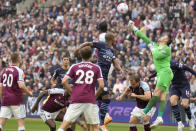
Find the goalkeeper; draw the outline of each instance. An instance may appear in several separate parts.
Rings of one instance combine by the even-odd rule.
[[[159,106],[158,115],[157,119],[155,120],[151,126],[151,128],[154,128],[163,123],[163,121],[162,117],[167,103],[166,102],[166,95],[168,94],[168,90],[172,79],[173,79],[173,75],[172,71],[170,67],[171,53],[171,49],[170,51],[169,44],[171,43],[171,39],[169,35],[166,33],[163,34],[160,38],[157,43],[155,42],[153,42],[145,35],[135,26],[133,21],[130,21],[128,27],[133,30],[137,35],[139,37],[146,43],[147,43],[152,53],[153,59],[153,60],[157,74],[157,81],[155,90],[154,90],[152,98],[142,112],[139,112],[136,116],[141,119],[141,118],[145,117],[145,116],[151,109],[154,106],[159,102]]]

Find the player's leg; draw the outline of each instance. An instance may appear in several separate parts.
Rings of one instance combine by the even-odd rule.
[[[151,129],[155,128],[159,125],[163,123],[163,121],[162,117],[165,110],[165,108],[167,103],[166,102],[166,98],[167,92],[162,92],[160,95],[160,101],[159,105],[158,116],[156,120],[155,120],[151,126]]]
[[[106,125],[110,123],[111,121],[112,123],[112,117],[108,114],[110,113],[106,113],[105,120],[104,121],[104,125]]]
[[[11,106],[1,106],[0,119],[0,131],[2,131],[3,126],[6,124],[7,119],[11,118],[12,114],[10,107]]]
[[[47,119],[45,123],[49,126],[50,130],[51,131],[56,131],[56,125],[53,119],[48,119],[48,121]]]
[[[190,130],[194,130],[195,129],[195,125],[192,119],[192,116],[189,104],[190,94],[190,86],[189,85],[185,86],[185,87],[181,89],[182,95],[182,106],[183,106],[185,110],[185,114],[186,113],[189,120],[189,126]]]
[[[84,106],[86,106],[84,112],[84,116],[87,124],[91,126],[93,131],[99,131],[99,124],[100,122],[99,117],[98,113],[99,115],[99,110],[97,105],[95,104],[88,103]]]
[[[151,100],[150,100],[148,104],[144,110],[144,113],[147,114],[150,110],[151,108],[157,104],[159,99],[160,99],[159,111],[158,116],[161,117],[162,117],[164,110],[166,106],[166,95],[168,92],[171,81],[173,78],[173,74],[171,70],[167,70],[169,71],[161,71],[161,72],[157,74],[157,80],[158,78],[157,82],[156,87],[154,91],[154,93]]]
[[[75,103],[77,104],[70,104],[65,114],[64,119],[58,130],[59,131],[63,131],[67,129],[71,123],[74,123],[79,116],[84,112],[85,108],[85,104],[81,103],[83,104],[79,103]]]
[[[179,89],[179,86],[177,86],[171,85],[170,90],[170,102],[172,109],[172,111],[176,120],[178,123],[178,131],[182,131],[184,127],[184,126],[181,120],[180,109],[179,111],[178,103],[179,99],[181,96],[182,95]]]
[[[137,124],[138,124],[140,120],[136,117],[132,116],[131,115],[129,123],[130,125],[130,131],[137,131],[136,123]]]
[[[143,120],[144,130],[147,131],[151,131],[150,125],[150,121],[153,116],[154,116],[156,109],[156,107],[153,107],[146,115],[144,119]]]
[[[22,105],[18,106],[12,106],[10,107],[12,112],[14,116],[17,121],[18,125],[18,131],[25,131],[25,120],[26,114],[25,105]]]
[[[104,94],[106,95],[102,96],[102,102],[100,108],[100,129],[106,131],[107,131],[107,129],[105,125],[104,124],[105,117],[107,112],[108,112],[108,107],[110,103],[110,99],[108,91],[103,91],[103,95]]]
[[[107,131],[107,129],[105,125],[104,126],[104,122],[106,115],[107,112],[108,114],[108,109],[110,102],[110,97],[108,88],[108,84],[106,80],[104,78],[104,86],[105,86],[103,91],[100,96],[102,101],[101,105],[100,106],[100,129],[104,131]]]

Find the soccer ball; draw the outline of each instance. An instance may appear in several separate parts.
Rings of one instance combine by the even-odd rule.
[[[125,3],[120,3],[117,7],[117,11],[122,14],[126,14],[128,11],[128,5]]]

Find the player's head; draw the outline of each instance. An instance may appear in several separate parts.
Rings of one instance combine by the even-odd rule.
[[[168,32],[164,32],[164,34],[163,32],[159,40],[158,41],[158,42],[163,43],[166,45],[170,45],[172,43],[172,39],[170,34]]]
[[[107,32],[107,25],[106,21],[102,21],[104,22],[99,23],[97,27],[97,29],[101,32]]]
[[[92,53],[92,48],[90,46],[86,46],[82,48],[81,48],[79,52],[79,53],[83,60],[87,61],[91,59]]]
[[[111,46],[113,46],[113,45],[115,42],[115,37],[113,33],[109,32],[107,34],[106,32],[105,38],[107,43]]]
[[[131,76],[130,77],[130,81],[132,89],[133,88],[135,88],[139,87],[140,83],[140,77],[137,75],[133,75]]]
[[[65,52],[65,53],[62,57],[62,65],[65,66],[69,66],[70,62],[69,58],[70,60],[70,56],[69,52]]]
[[[21,59],[21,55],[20,57],[19,53],[12,53],[11,56],[11,60],[12,64],[16,64],[14,65],[20,64]]]

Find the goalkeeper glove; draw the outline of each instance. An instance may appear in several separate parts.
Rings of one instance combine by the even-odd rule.
[[[129,29],[131,29],[135,31],[139,30],[138,29],[134,24],[134,22],[130,20],[128,25]]]

